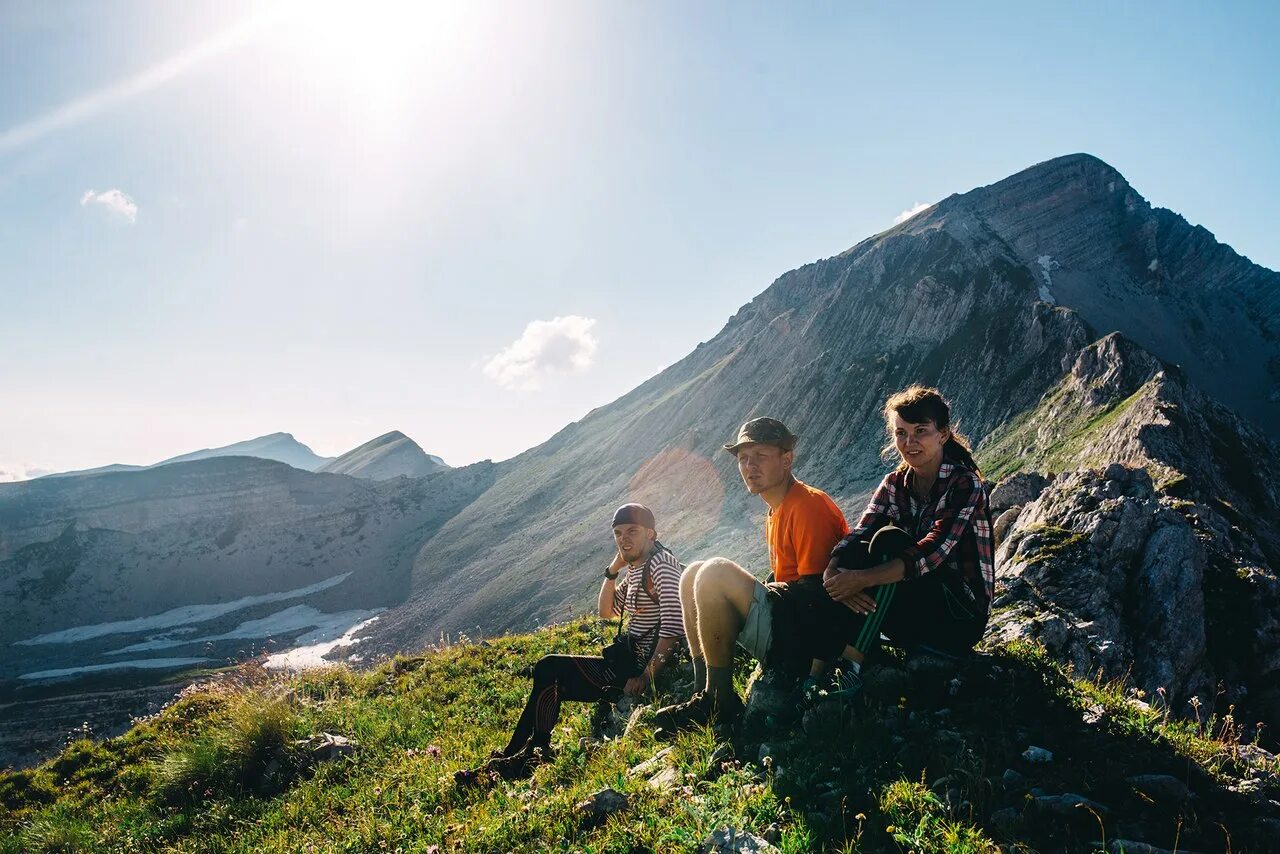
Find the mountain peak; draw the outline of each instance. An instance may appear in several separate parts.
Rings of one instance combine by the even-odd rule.
[[[449,467],[440,458],[426,453],[416,442],[398,430],[393,430],[377,437],[353,449],[324,465],[318,470],[326,473],[343,474],[377,480],[382,480],[400,476],[420,477]]]

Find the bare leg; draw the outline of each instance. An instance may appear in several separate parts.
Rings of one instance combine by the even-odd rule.
[[[688,565],[681,577],[679,585],[679,597],[682,610],[683,623],[691,657],[699,659],[702,655],[702,650],[698,639],[697,616],[697,609],[694,594],[695,579],[698,572],[705,562],[696,560]]]
[[[752,575],[733,562],[723,558],[713,558],[703,562],[695,577],[694,590],[699,645],[709,667],[726,668],[732,666],[733,646],[744,624],[753,599],[757,582]]]

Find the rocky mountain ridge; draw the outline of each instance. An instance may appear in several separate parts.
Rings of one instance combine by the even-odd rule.
[[[383,480],[401,476],[420,477],[449,468],[440,457],[428,454],[414,441],[399,431],[393,431],[375,438],[320,466],[317,471],[328,473],[343,474],[376,480]]]

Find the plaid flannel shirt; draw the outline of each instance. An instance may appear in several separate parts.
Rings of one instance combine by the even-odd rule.
[[[870,534],[889,524],[897,525],[919,539],[901,555],[905,563],[905,579],[915,578],[945,565],[954,565],[965,579],[976,581],[980,577],[989,603],[994,590],[994,561],[991,517],[986,489],[975,472],[953,460],[944,459],[927,501],[920,501],[910,487],[913,477],[910,469],[894,471],[885,476],[858,522],[833,550],[833,555],[855,540],[870,538]]]

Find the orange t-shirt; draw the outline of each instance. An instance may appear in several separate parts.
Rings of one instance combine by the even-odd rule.
[[[766,517],[766,537],[775,580],[779,582],[796,581],[801,575],[822,574],[829,562],[832,549],[840,539],[850,532],[846,519],[832,499],[823,491],[796,480],[789,489],[781,504]]]

